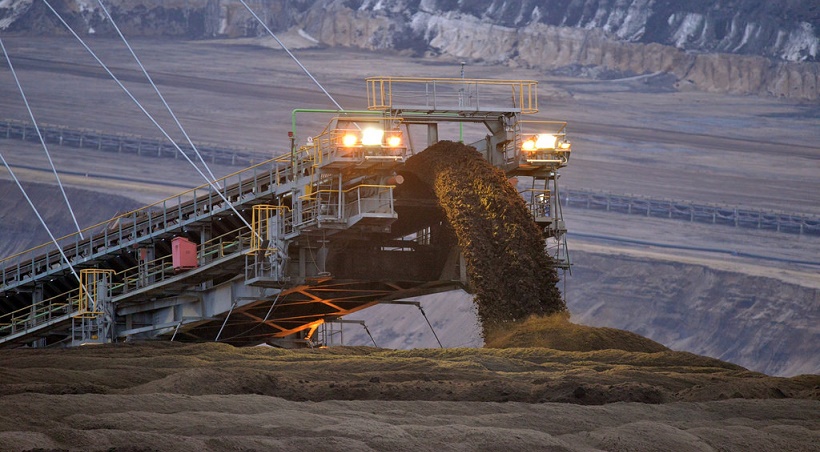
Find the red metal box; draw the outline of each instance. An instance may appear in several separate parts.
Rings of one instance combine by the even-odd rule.
[[[172,240],[172,258],[174,271],[178,271],[192,269],[198,267],[197,250],[196,244],[183,237],[177,237]]]

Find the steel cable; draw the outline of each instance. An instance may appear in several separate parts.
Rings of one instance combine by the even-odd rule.
[[[52,159],[46,143],[35,118],[32,110],[17,75],[7,51],[1,39],[0,40],[0,46],[7,61],[12,75],[16,83],[29,114],[40,141],[43,147],[56,179],[59,187],[81,239],[84,239],[81,228],[78,223],[72,207],[69,201],[58,173]]]

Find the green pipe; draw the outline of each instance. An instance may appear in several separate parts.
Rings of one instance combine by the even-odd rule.
[[[292,112],[292,133],[295,139],[296,135],[296,117],[297,113],[318,113],[341,114],[349,113],[360,114],[367,114],[380,115],[384,113],[380,111],[362,110],[343,110],[321,109],[293,109]]]

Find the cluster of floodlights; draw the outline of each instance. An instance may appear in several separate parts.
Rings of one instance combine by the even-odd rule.
[[[358,131],[347,131],[342,135],[341,142],[342,146],[346,147],[367,146],[384,146],[392,148],[397,148],[402,146],[402,139],[400,131],[393,130],[386,133],[383,129],[376,127],[366,127]]]
[[[557,135],[546,133],[542,133],[527,137],[522,143],[522,150],[529,152],[545,150],[555,150],[568,151],[572,145],[564,137],[560,137]]]

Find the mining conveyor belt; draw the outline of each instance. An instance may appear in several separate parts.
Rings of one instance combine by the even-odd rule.
[[[290,152],[161,201],[0,261],[0,346],[78,344],[136,339],[215,340],[244,345],[285,338],[308,340],[321,323],[338,318],[377,303],[462,287],[466,283],[465,260],[446,227],[446,220],[427,189],[419,188],[419,179],[403,172],[405,160],[416,152],[409,143],[411,126],[426,129],[428,147],[439,141],[439,122],[484,124],[486,128],[472,145],[488,162],[512,176],[527,176],[534,182],[522,194],[536,223],[553,239],[560,240],[564,232],[558,196],[556,169],[565,165],[570,151],[563,121],[521,121],[519,115],[537,112],[535,81],[394,78],[368,78],[368,110],[358,117],[339,111],[322,133],[296,142],[295,113]]]

